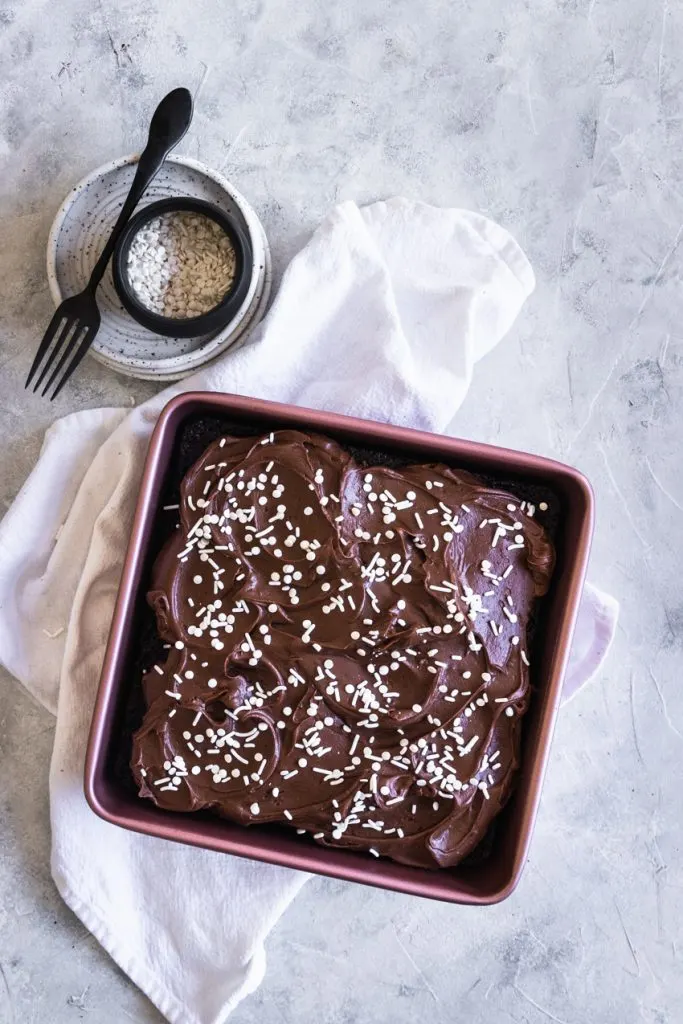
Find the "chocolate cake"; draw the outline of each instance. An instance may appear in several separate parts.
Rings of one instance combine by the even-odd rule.
[[[475,848],[510,795],[519,761],[521,720],[529,701],[528,626],[536,599],[548,589],[555,551],[533,505],[445,465],[363,466],[331,439],[285,429],[263,437],[222,437],[212,443],[183,479],[178,526],[156,561],[149,596],[167,652],[143,677],[147,710],[133,743],[132,770],[141,795],[172,811],[210,810],[244,825],[279,823],[309,834],[320,844],[362,850],[420,867],[452,867]]]

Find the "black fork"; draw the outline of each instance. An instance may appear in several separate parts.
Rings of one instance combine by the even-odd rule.
[[[147,144],[139,159],[134,179],[115,225],[84,290],[79,294],[63,301],[56,311],[41,342],[27,378],[25,388],[30,386],[43,360],[44,364],[33,386],[34,393],[48,376],[42,392],[43,397],[54,386],[50,400],[55,398],[81,361],[96,336],[101,320],[96,300],[96,291],[120,236],[134,209],[170,151],[185,135],[192,119],[193,105],[191,93],[183,87],[172,91],[160,102],[151,120]]]

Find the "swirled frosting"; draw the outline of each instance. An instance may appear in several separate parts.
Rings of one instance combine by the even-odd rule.
[[[149,597],[169,653],[143,677],[148,711],[134,739],[132,768],[141,795],[172,811],[208,809],[244,825],[278,822],[308,833],[320,844],[363,850],[407,864],[433,868],[455,865],[476,846],[509,796],[519,760],[520,723],[529,699],[527,625],[535,598],[546,591],[554,563],[554,549],[530,505],[443,465],[415,465],[398,470],[361,466],[336,443],[324,437],[285,430],[259,438],[222,438],[211,444],[182,481],[179,526],[156,561]]]

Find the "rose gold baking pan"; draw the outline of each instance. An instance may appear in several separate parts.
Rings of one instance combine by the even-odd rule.
[[[161,415],[151,441],[113,619],[91,729],[85,771],[85,794],[94,812],[109,822],[149,835],[330,876],[457,903],[485,905],[501,901],[512,892],[524,867],[538,805],[588,558],[593,518],[593,500],[589,483],[576,470],[536,456],[334,414],[228,395],[189,393],[173,399]],[[513,796],[498,818],[488,853],[454,868],[430,871],[401,865],[363,853],[323,848],[291,830],[266,825],[247,828],[207,814],[179,814],[163,810],[137,796],[128,772],[122,737],[130,736],[130,704],[134,688],[140,689],[140,633],[149,574],[159,543],[155,536],[173,475],[178,476],[180,441],[198,423],[213,422],[216,433],[233,431],[263,433],[282,427],[319,431],[345,444],[414,461],[438,461],[479,474],[513,488],[546,487],[555,495],[561,510],[555,529],[557,563],[550,592],[543,600],[533,640],[532,677],[533,697],[524,722],[521,769]]]

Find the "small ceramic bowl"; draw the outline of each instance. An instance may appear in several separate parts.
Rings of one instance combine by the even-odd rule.
[[[264,230],[254,210],[237,189],[219,172],[192,158],[170,154],[147,190],[143,201],[149,203],[163,199],[188,197],[206,201],[224,211],[237,223],[253,254],[253,268],[247,293],[234,318],[221,329],[184,338],[164,336],[145,328],[124,308],[113,282],[113,260],[108,266],[97,293],[102,322],[89,354],[117,373],[148,380],[166,382],[178,380],[220,359],[227,349],[240,346],[266,312],[272,277],[270,253]],[[134,177],[138,156],[133,154],[110,162],[92,172],[72,189],[61,205],[51,228],[47,250],[48,280],[55,307],[66,297],[78,293],[85,287],[106,238],[114,225]]]
[[[234,318],[241,306],[248,291],[253,269],[253,254],[249,242],[232,216],[212,203],[189,197],[163,199],[144,207],[129,222],[116,247],[113,258],[113,278],[116,291],[125,309],[143,327],[160,335],[178,338],[188,338],[220,331]],[[140,300],[130,280],[128,259],[131,245],[140,231],[155,218],[168,214],[182,212],[193,213],[207,217],[219,225],[231,243],[235,254],[235,271],[232,283],[218,304],[202,315],[190,317],[167,317],[152,310]]]

